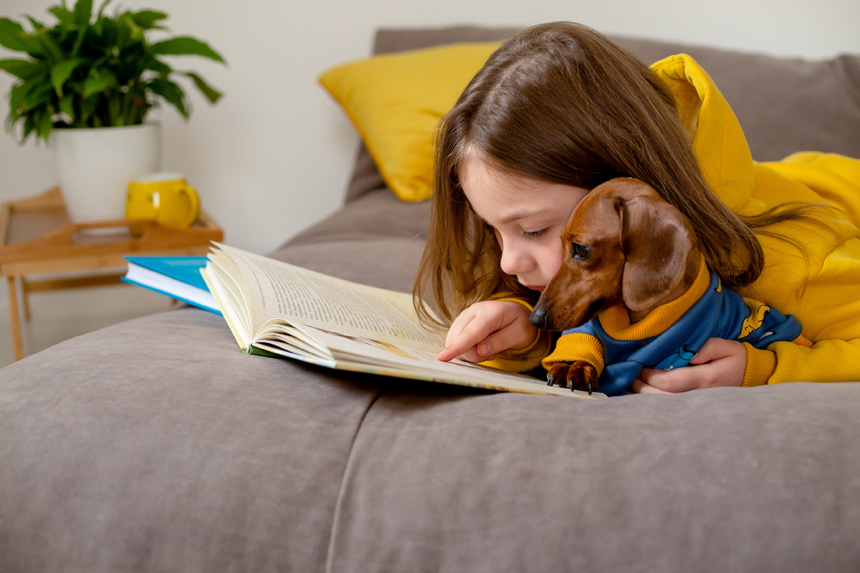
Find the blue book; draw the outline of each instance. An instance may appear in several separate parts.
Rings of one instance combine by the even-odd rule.
[[[122,280],[155,291],[186,303],[217,314],[222,314],[199,271],[206,266],[207,256],[125,256],[128,263],[128,271]]]

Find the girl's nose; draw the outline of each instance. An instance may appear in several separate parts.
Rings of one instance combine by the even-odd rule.
[[[504,273],[515,276],[532,270],[530,266],[531,257],[529,257],[527,250],[518,246],[515,241],[506,241],[503,248],[500,263],[500,267]]]

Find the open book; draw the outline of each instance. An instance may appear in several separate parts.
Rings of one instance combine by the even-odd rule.
[[[445,363],[434,357],[444,348],[445,334],[428,331],[421,325],[413,308],[411,295],[353,283],[217,243],[209,255],[209,261],[201,273],[237,342],[244,352],[283,356],[331,368],[504,391],[567,396],[587,399],[602,398],[606,396],[549,386],[544,381],[523,375],[509,373],[460,360]]]

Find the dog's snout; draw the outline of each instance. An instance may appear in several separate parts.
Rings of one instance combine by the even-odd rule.
[[[547,324],[548,316],[544,308],[539,304],[534,309],[530,315],[529,320],[530,323],[540,329],[546,330]]]

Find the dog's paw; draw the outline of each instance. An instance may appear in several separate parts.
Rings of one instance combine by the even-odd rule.
[[[597,389],[598,383],[598,374],[595,368],[589,363],[582,361],[578,361],[571,363],[558,362],[552,365],[548,372],[547,379],[548,386],[556,385],[573,390],[587,391],[590,394]]]

